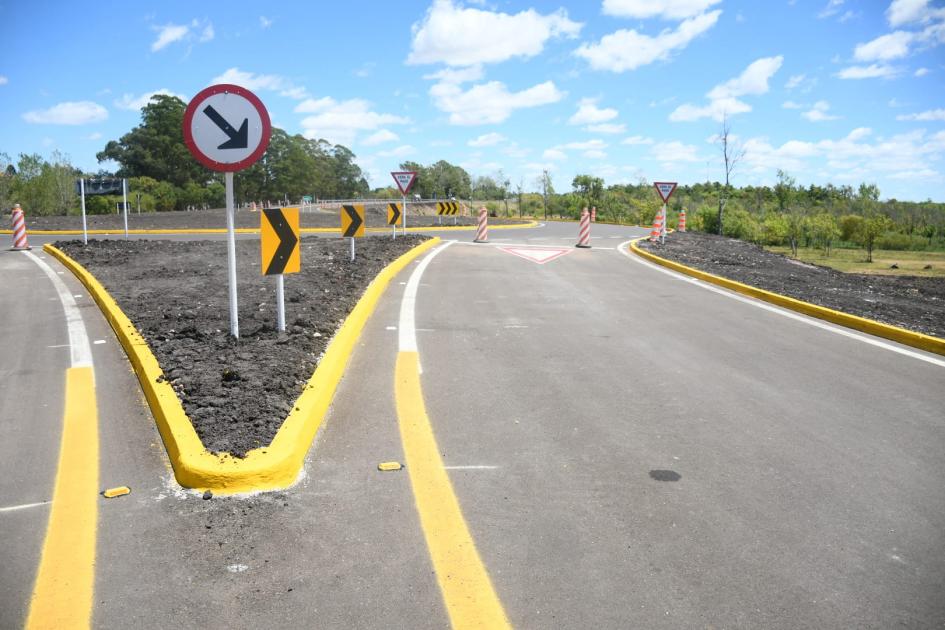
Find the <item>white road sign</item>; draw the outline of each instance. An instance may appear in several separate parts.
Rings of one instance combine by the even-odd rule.
[[[192,99],[185,112],[183,126],[185,142],[196,159],[212,170],[233,172],[246,168],[258,160],[267,149],[271,133],[271,125],[268,113],[261,101],[249,90],[235,85],[221,84],[206,88]]]

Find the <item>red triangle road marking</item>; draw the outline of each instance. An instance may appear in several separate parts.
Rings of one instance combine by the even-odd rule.
[[[574,250],[570,248],[529,247],[528,247],[499,247],[498,249],[514,255],[529,260],[538,264],[544,264],[562,256],[569,254]]]

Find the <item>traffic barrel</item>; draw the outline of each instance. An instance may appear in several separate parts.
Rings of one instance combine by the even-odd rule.
[[[585,206],[582,211],[580,223],[579,240],[575,247],[584,248],[590,248],[590,214]]]
[[[488,212],[487,208],[483,206],[479,211],[477,235],[473,242],[480,243],[488,243]]]
[[[655,216],[649,240],[654,241],[658,240],[662,232],[662,212],[660,209]]]
[[[15,204],[12,210],[13,242],[13,246],[10,250],[21,251],[29,250],[32,248],[28,245],[24,213],[19,204]]]
[[[686,213],[685,209],[682,209],[679,216],[678,222],[678,226],[677,228],[679,232],[686,232]]]

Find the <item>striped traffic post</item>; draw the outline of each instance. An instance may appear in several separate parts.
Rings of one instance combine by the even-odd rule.
[[[684,208],[683,208],[680,213],[678,221],[678,232],[686,232],[686,212]]]
[[[651,233],[649,239],[651,241],[655,241],[659,239],[662,232],[662,209],[655,215]]]
[[[596,207],[592,207],[591,210],[591,216],[590,218],[591,222],[596,222],[596,219],[597,211]]]
[[[484,206],[479,209],[479,214],[477,234],[473,242],[480,243],[488,243],[488,210]]]
[[[580,225],[579,240],[575,247],[584,248],[590,248],[590,214],[585,206],[582,211]]]
[[[19,204],[15,204],[12,210],[13,244],[12,251],[23,251],[31,249],[27,241],[27,237],[24,214]]]

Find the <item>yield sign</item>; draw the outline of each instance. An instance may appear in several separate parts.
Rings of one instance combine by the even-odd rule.
[[[574,251],[570,248],[524,247],[499,247],[498,249],[531,261],[540,264],[544,264]]]
[[[406,195],[416,178],[418,172],[390,172],[395,181],[399,189],[403,195]]]
[[[274,275],[300,272],[299,223],[299,208],[295,208],[284,208],[264,209],[261,218],[262,271],[264,275]]]
[[[666,203],[675,190],[677,183],[675,182],[654,182],[654,185],[663,202]]]
[[[233,172],[244,169],[256,162],[267,149],[271,134],[271,124],[267,110],[257,96],[243,87],[229,84],[220,84],[206,88],[192,98],[185,111],[183,121],[183,132],[185,143],[196,159],[208,168],[218,171]]]

